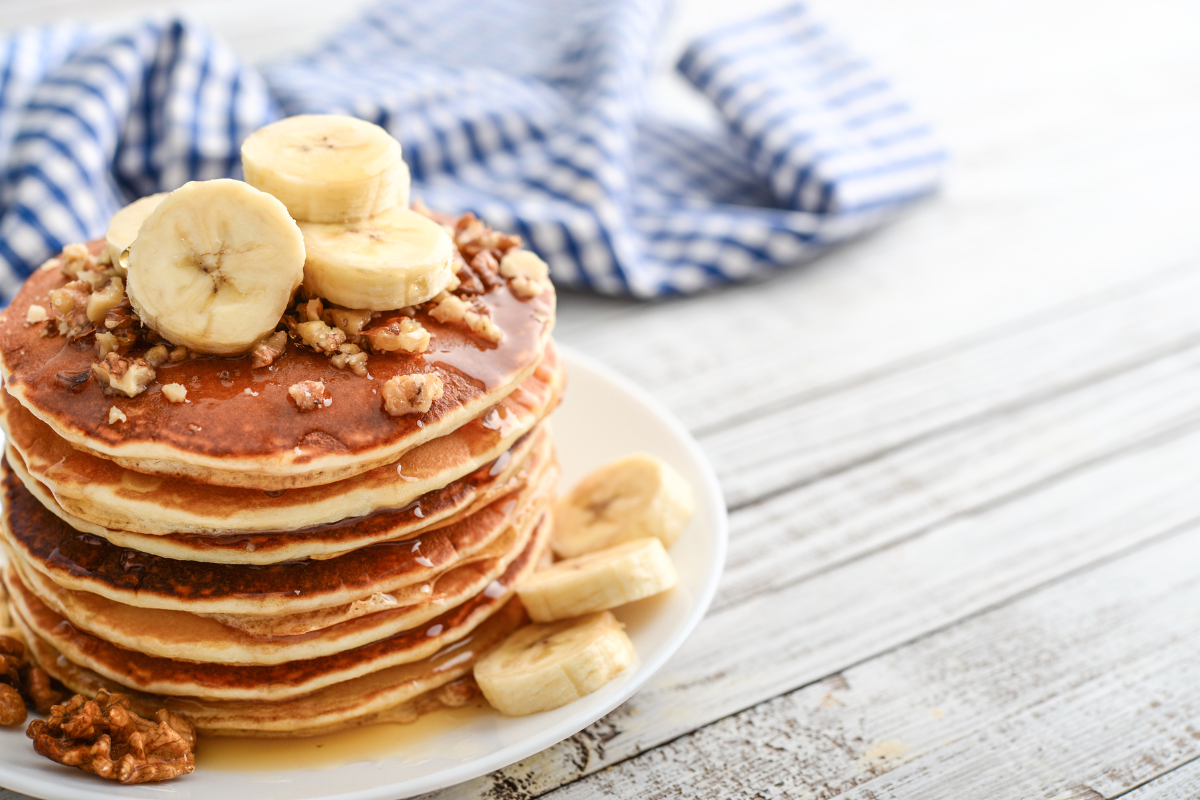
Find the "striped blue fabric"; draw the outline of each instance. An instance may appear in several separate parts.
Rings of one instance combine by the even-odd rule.
[[[387,0],[372,9],[310,54],[252,71],[203,29],[181,21],[159,20],[113,36],[67,25],[0,36],[0,293],[9,298],[30,270],[66,243],[102,235],[110,215],[123,204],[148,193],[173,189],[189,180],[241,175],[237,149],[248,132],[283,115],[318,112],[349,113],[382,125],[400,140],[414,178],[414,194],[441,211],[474,211],[498,228],[517,232],[550,263],[557,284],[643,298],[689,293],[770,273],[878,226],[936,187],[944,153],[926,126],[881,75],[797,5],[719,31],[690,45],[678,69],[713,105],[725,125],[690,128],[660,117],[647,105],[646,92],[666,0]]]

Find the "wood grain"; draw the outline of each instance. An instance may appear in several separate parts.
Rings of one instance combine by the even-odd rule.
[[[1193,724],[1200,707],[1200,527],[1192,527],[1124,558],[1110,561],[900,649],[733,716],[548,795],[556,800],[580,797],[813,797],[1028,798],[1113,798],[1200,754],[1200,743]]]

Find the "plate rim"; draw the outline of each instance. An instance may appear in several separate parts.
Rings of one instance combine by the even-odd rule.
[[[345,792],[320,796],[320,800],[396,800],[443,789],[473,780],[523,760],[565,740],[593,724],[627,701],[664,667],[693,633],[711,606],[724,570],[728,548],[728,510],[714,468],[699,444],[679,419],[660,401],[639,385],[602,362],[569,346],[558,344],[569,381],[573,370],[584,370],[631,396],[681,443],[699,472],[703,483],[696,495],[709,504],[711,512],[713,557],[687,616],[654,658],[639,664],[636,671],[637,679],[628,681],[616,695],[584,716],[571,718],[498,750],[475,757],[462,764],[413,778]],[[117,785],[79,785],[74,770],[63,774],[51,769],[31,782],[19,774],[4,775],[4,764],[0,760],[0,778],[9,784],[3,788],[35,797],[63,798],[61,791],[81,800],[116,800],[129,797],[128,788]],[[180,785],[181,796],[187,796],[189,787]]]

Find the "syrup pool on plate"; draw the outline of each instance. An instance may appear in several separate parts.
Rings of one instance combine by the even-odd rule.
[[[370,725],[321,736],[285,739],[265,739],[207,736],[201,737],[196,756],[197,769],[248,772],[332,769],[352,764],[399,759],[411,764],[433,757],[446,756],[443,739],[437,748],[430,747],[430,742],[479,720],[497,717],[498,713],[479,700],[459,708],[445,708],[423,715],[412,724],[386,723]],[[471,753],[461,753],[459,757],[472,757]]]

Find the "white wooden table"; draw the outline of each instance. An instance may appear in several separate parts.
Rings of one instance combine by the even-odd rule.
[[[1174,0],[1128,3],[1063,0],[817,0],[816,10],[883,65],[934,120],[955,154],[943,193],[885,231],[758,285],[660,305],[563,293],[559,338],[636,379],[676,411],[701,441],[721,476],[733,522],[730,560],[715,607],[679,656],[626,706],[568,741],[495,775],[440,793],[443,798],[714,798],[1180,798],[1200,796],[1200,227],[1200,5]],[[189,6],[252,60],[304,47],[336,16],[352,13],[356,3],[292,2],[283,32],[263,5],[211,0]],[[689,35],[773,1],[681,3],[663,47],[664,72],[655,89],[669,114],[702,117],[706,111],[664,69]],[[8,22],[141,11],[157,3],[16,0]]]

